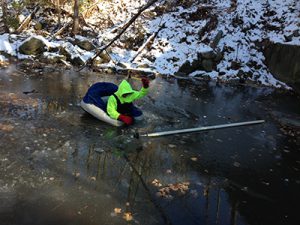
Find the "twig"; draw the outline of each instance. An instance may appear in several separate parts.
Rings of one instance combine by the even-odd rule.
[[[21,24],[16,31],[16,33],[20,33],[27,27],[30,22],[32,18],[39,9],[40,8],[39,6],[35,6],[34,10],[33,11],[30,15],[29,14],[25,20],[24,18],[24,20]]]

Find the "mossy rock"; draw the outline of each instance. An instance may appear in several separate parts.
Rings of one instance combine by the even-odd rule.
[[[81,48],[82,49],[87,51],[91,51],[95,49],[96,48],[90,41],[86,40],[81,41],[77,40],[76,39],[75,44]]]
[[[39,22],[38,22],[34,25],[34,29],[37,30],[42,30],[43,29],[43,25]]]
[[[46,46],[44,42],[41,40],[33,37],[23,43],[19,48],[19,52],[26,55],[37,55],[42,53],[45,52],[46,48]]]
[[[60,63],[62,59],[63,60],[66,60],[66,56],[62,55],[49,55],[47,56],[43,55],[42,59],[41,57],[41,62],[47,63],[50,64]]]
[[[78,57],[73,57],[73,59],[71,53],[66,49],[64,47],[60,47],[59,54],[65,56],[67,60],[68,61],[72,63],[73,65],[78,66],[84,65],[85,63],[81,58],[77,56]]]

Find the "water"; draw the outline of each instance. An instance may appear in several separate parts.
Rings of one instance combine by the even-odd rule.
[[[1,71],[0,84],[0,172],[0,224],[78,224],[82,225],[103,224],[236,224],[244,225],[265,224],[299,224],[300,220],[298,214],[300,177],[299,137],[292,133],[288,133],[278,123],[272,112],[281,112],[296,115],[300,114],[299,96],[266,88],[235,86],[210,82],[193,82],[185,80],[163,79],[159,77],[152,81],[150,94],[136,103],[143,109],[145,120],[129,128],[115,128],[96,120],[82,111],[79,104],[88,87],[95,82],[100,81],[119,83],[123,78],[122,76],[91,73],[77,73],[73,71],[50,72],[30,70],[25,73],[13,67]],[[132,138],[135,132],[144,133],[252,120],[265,119],[266,123],[260,125],[156,138]],[[136,80],[132,80],[133,87],[140,88],[140,83]]]

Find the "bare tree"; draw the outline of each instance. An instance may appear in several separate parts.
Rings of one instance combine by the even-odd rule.
[[[73,24],[72,34],[75,35],[78,33],[79,29],[79,0],[74,0],[74,9]]]

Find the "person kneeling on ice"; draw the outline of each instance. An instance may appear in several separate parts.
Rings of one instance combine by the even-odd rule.
[[[124,80],[118,86],[112,83],[106,82],[99,82],[92,85],[88,90],[81,103],[83,109],[97,118],[104,121],[116,126],[123,125],[118,121],[121,121],[127,125],[132,125],[135,119],[139,119],[142,115],[142,111],[133,104],[133,101],[139,99],[143,97],[148,93],[149,87],[149,80],[146,78],[142,78],[141,81],[143,86],[139,91],[133,90],[131,86],[128,81]],[[106,101],[108,96],[108,101]],[[106,114],[107,112],[108,116]]]

